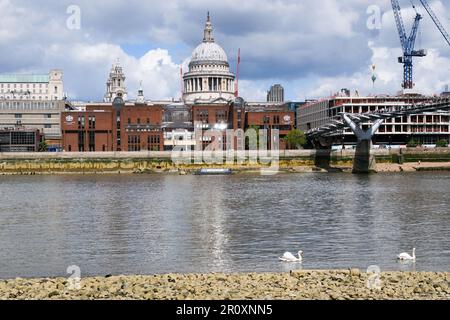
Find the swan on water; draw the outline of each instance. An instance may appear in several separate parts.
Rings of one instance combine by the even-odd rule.
[[[302,262],[303,256],[303,251],[299,251],[298,254],[298,258],[293,255],[293,254],[289,252],[285,252],[282,257],[278,258],[282,261],[287,262]]]
[[[399,260],[405,261],[407,260],[411,261],[415,261],[416,257],[415,252],[415,248],[413,248],[412,255],[412,256],[405,252],[398,255],[397,258]]]

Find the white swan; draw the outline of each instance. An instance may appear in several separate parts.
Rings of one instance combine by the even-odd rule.
[[[398,255],[397,258],[399,260],[401,260],[406,261],[404,260],[414,261],[416,260],[415,249],[416,248],[413,248],[412,255],[412,256],[407,253],[405,253],[405,252]]]
[[[282,257],[278,258],[282,261],[287,262],[302,262],[303,256],[303,251],[299,251],[298,254],[298,258],[293,255],[293,254],[289,252],[285,252]]]

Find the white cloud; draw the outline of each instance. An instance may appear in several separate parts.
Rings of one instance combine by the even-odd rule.
[[[174,61],[185,60],[181,64],[186,72],[189,53],[201,40],[205,13],[210,9],[215,27],[216,40],[227,50],[233,70],[238,47],[242,49],[241,81],[241,94],[249,100],[266,100],[266,91],[275,80],[285,86],[287,99],[325,96],[344,87],[357,89],[362,93],[384,93],[395,94],[400,88],[403,67],[396,62],[401,50],[390,2],[383,0],[346,0],[303,1],[293,0],[265,1],[259,0],[215,2],[204,0],[191,0],[157,1],[119,0],[77,1],[82,13],[82,30],[74,31],[66,29],[67,7],[74,1],[26,0],[0,0],[0,72],[43,72],[56,67],[64,70],[66,88],[72,98],[101,100],[105,90],[105,83],[112,63],[119,57],[127,76],[127,86],[131,97],[135,96],[140,81],[143,81],[146,97],[153,99],[179,98],[180,92],[180,65]],[[426,93],[437,93],[445,83],[450,82],[447,70],[450,61],[450,51],[426,12],[418,4],[417,9],[425,16],[422,22],[422,47],[430,49],[428,57],[415,60],[415,81],[418,87]],[[383,10],[383,28],[377,33],[366,28],[367,15],[366,10],[369,5],[379,5]],[[449,27],[447,4],[442,1],[432,0],[431,4],[445,25]],[[402,11],[408,32],[415,14],[408,1],[402,1]],[[141,57],[125,49],[127,45],[145,43],[150,49]],[[370,78],[370,66],[376,63],[378,79],[374,89]]]
[[[402,51],[392,9],[390,8],[384,13],[382,28],[377,36],[367,42],[367,46],[371,51],[371,57],[366,64],[361,64],[360,68],[354,72],[347,75],[338,75],[330,77],[311,77],[311,83],[306,90],[306,94],[298,93],[299,97],[319,98],[328,96],[337,92],[342,88],[348,88],[365,95],[384,94],[394,95],[400,91],[403,78],[403,65],[398,63],[398,57],[402,55]],[[443,89],[445,84],[450,84],[449,70],[450,60],[450,49],[426,12],[422,7],[417,6],[417,10],[423,15],[419,36],[416,42],[416,49],[428,48],[428,56],[421,58],[413,58],[415,90],[421,93],[430,95],[439,94]],[[402,11],[403,18],[408,35],[415,16],[415,9],[406,6]],[[441,18],[443,24],[448,25],[448,21],[442,17],[448,17],[448,11],[440,1],[432,1],[432,6],[437,15]],[[372,72],[370,67],[372,64],[376,65],[376,73],[377,79],[374,87],[371,80]]]
[[[268,87],[263,84],[253,81],[244,80],[240,80],[239,83],[239,94],[241,97],[245,97],[246,100],[251,102],[266,101],[267,97],[267,91]]]
[[[63,47],[56,45],[50,46],[46,52],[47,59],[59,65],[67,65],[64,71],[66,87],[71,99],[83,99],[86,88],[92,86],[90,90],[99,101],[102,97],[106,88],[106,81],[112,64],[119,60],[126,76],[126,83],[129,98],[136,97],[139,85],[142,80],[144,92],[147,98],[162,99],[178,98],[180,85],[180,66],[173,62],[167,50],[160,49],[150,50],[142,57],[138,59],[124,52],[120,46],[104,43],[90,45],[78,43],[68,47]]]

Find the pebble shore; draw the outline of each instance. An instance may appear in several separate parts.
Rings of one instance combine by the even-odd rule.
[[[144,276],[114,276],[82,278],[78,289],[69,286],[75,284],[66,278],[26,279],[0,280],[0,300],[18,299],[61,300],[71,299],[80,300],[109,300],[113,299],[124,300],[266,300],[340,300],[402,299],[435,300],[450,299],[450,273],[420,272],[384,272],[379,275],[361,272],[357,269],[349,270],[323,271],[293,271],[289,273],[208,274],[175,274]]]

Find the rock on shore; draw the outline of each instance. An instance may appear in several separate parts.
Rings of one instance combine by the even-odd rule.
[[[250,300],[281,299],[285,300],[300,299],[408,299],[450,299],[450,273],[418,272],[389,272],[381,273],[378,279],[375,274],[363,273],[356,269],[336,271],[294,271],[290,273],[209,274],[174,274],[147,276],[114,276],[82,278],[79,289],[70,288],[71,282],[65,278],[61,278],[0,280],[0,299],[75,299],[79,300],[102,299],[127,299],[140,300],[144,299],[157,300],[163,299],[174,300],[206,299],[211,300]]]

